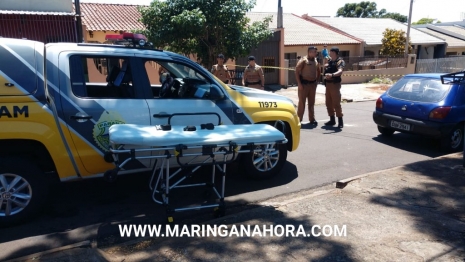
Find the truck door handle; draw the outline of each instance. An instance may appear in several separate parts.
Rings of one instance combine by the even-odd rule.
[[[74,115],[70,116],[71,119],[80,120],[88,120],[92,118],[92,116],[84,115]]]
[[[15,85],[12,83],[5,83],[4,85],[8,87],[12,87]]]

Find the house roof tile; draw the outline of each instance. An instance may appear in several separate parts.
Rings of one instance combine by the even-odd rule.
[[[315,18],[331,26],[339,29],[351,35],[364,40],[367,45],[381,45],[381,41],[383,37],[383,33],[386,28],[407,31],[407,25],[401,23],[395,20],[388,18],[343,18],[317,17]],[[416,45],[419,44],[443,44],[445,41],[433,36],[427,34],[414,28],[411,28],[410,33],[411,43]]]
[[[438,27],[450,31],[454,33],[459,34],[463,36],[465,36],[465,27],[457,26],[443,26],[439,25]]]
[[[448,45],[448,47],[465,47],[465,41],[448,35],[444,34],[440,32],[435,31],[429,28],[416,28],[419,30],[426,33],[442,39],[446,41]]]
[[[288,46],[297,45],[321,45],[326,44],[331,45],[354,44],[358,44],[362,42],[353,37],[336,32],[335,31],[302,18],[296,15],[289,13],[284,13],[283,16],[284,38],[284,45]],[[246,15],[251,21],[249,22],[262,21],[265,17],[272,16],[272,20],[269,26],[271,28],[277,28],[277,13],[257,12],[251,12]]]
[[[127,31],[131,30],[144,29],[144,25],[138,20],[142,17],[137,9],[138,5],[112,4],[86,3],[80,3],[83,24],[86,25],[86,30],[91,31]]]

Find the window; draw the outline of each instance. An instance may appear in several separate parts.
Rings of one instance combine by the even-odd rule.
[[[135,98],[135,90],[133,86],[131,65],[128,57],[111,57],[74,55],[70,57],[70,75],[72,90],[75,96],[86,98]]]
[[[203,72],[197,68],[187,65],[175,62],[149,60],[145,60],[145,68],[150,82],[150,86],[153,98],[167,98],[171,99],[175,98],[192,99],[209,99],[212,95],[217,96],[222,94],[218,87],[210,84],[210,80],[206,79]],[[172,83],[166,82],[165,81],[168,77],[172,77],[173,79]]]
[[[264,71],[263,69],[264,73],[272,73],[276,70],[273,68],[268,68],[270,67],[274,67],[275,65],[275,58],[273,57],[264,57],[263,60],[263,66],[265,66]]]
[[[388,94],[392,97],[396,98],[410,101],[425,102],[437,102],[441,101],[448,92],[451,86],[442,84],[440,80],[436,79],[422,78],[404,78],[400,80],[389,89]]]
[[[374,56],[375,55],[374,51],[369,50],[365,50],[364,52],[364,56]]]
[[[345,57],[349,57],[350,55],[350,51],[340,51],[339,54],[339,56],[344,58]]]
[[[446,52],[446,56],[455,56],[459,54],[456,52]]]

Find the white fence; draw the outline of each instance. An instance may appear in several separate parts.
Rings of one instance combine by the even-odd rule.
[[[417,59],[415,73],[451,73],[465,70],[465,55],[460,57],[453,57],[433,59]]]

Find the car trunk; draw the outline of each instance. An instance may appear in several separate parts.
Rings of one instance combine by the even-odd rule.
[[[410,101],[397,99],[396,98],[392,98],[386,100],[383,104],[383,111],[386,113],[396,115],[401,117],[410,118],[418,120],[429,120],[429,114],[433,109],[437,107],[437,103],[430,103]]]

